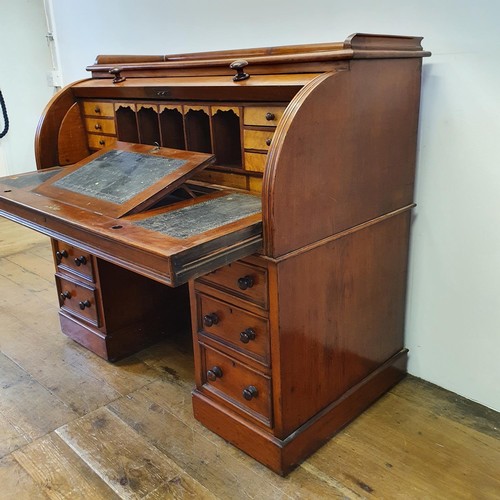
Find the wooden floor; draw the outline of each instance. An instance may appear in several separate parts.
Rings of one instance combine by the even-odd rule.
[[[79,498],[85,499],[246,498],[269,499],[294,498],[315,499],[320,498],[430,498],[500,498],[500,415],[414,377],[408,377],[285,479],[277,476],[201,426],[192,416],[190,391],[194,383],[189,331],[184,345],[160,344],[114,365],[102,360],[60,334],[49,239],[0,218],[0,499]]]

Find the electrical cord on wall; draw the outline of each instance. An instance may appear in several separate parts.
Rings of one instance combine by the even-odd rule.
[[[4,128],[0,134],[0,138],[3,138],[7,133],[9,129],[9,121],[5,102],[1,90],[0,92],[0,105],[2,109],[3,118],[4,122]]]

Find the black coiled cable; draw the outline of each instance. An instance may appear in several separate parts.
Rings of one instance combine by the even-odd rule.
[[[2,132],[0,132],[0,138],[3,138],[7,133],[9,129],[9,121],[6,107],[4,99],[1,90],[0,92],[0,105],[2,109],[2,111],[4,122],[4,128]]]

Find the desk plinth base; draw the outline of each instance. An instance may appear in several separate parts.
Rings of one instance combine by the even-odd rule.
[[[107,361],[113,362],[133,354],[157,342],[165,337],[165,332],[158,327],[151,327],[151,325],[134,325],[120,330],[111,334],[104,333],[85,324],[67,315],[60,311],[59,315],[62,332],[67,336],[78,343]]]
[[[205,426],[278,474],[285,476],[317,450],[335,434],[360,414],[406,375],[407,349],[403,349],[363,380],[304,424],[284,440],[279,439],[236,414],[217,402],[210,399],[197,390],[193,390],[193,404],[194,416]]]

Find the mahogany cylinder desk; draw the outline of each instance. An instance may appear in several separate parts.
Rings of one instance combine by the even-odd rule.
[[[409,233],[414,183],[422,60],[427,55],[418,37],[355,34],[344,42],[160,56],[100,56],[90,68],[91,78],[71,84],[54,96],[42,115],[35,139],[37,171],[0,179],[0,214],[52,237],[61,326],[65,334],[107,360],[114,361],[179,331],[192,331],[196,386],[192,393],[194,414],[204,425],[279,474],[286,474],[405,375],[407,356],[403,338]]]

